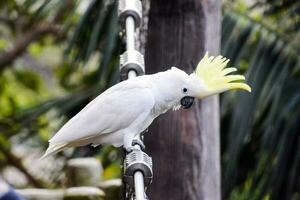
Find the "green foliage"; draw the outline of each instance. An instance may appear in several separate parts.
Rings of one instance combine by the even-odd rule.
[[[118,64],[117,59],[119,42],[118,37],[118,28],[117,5],[116,1],[114,1],[110,4],[108,6],[104,6],[105,1],[99,0],[91,1],[86,11],[78,24],[70,41],[66,53],[69,54],[71,53],[73,63],[79,62],[86,63],[93,54],[98,50],[104,50],[102,55],[100,56],[100,60],[99,65],[94,75],[90,77],[91,84],[95,84],[95,82],[104,81],[111,85],[112,78],[112,74],[116,68]]]
[[[98,155],[100,156],[101,162],[104,168],[104,173],[103,175],[105,179],[108,179],[117,178],[121,176],[122,172],[121,173],[122,167],[121,169],[122,162],[122,158],[123,154],[122,150],[118,149],[115,148],[110,146],[105,146],[107,147],[102,147],[102,148]]]
[[[252,94],[237,92],[228,93],[222,96],[221,106],[222,110],[222,146],[223,180],[223,197],[231,199],[247,199],[251,200],[260,199],[291,199],[299,192],[300,142],[299,138],[300,112],[300,84],[299,67],[299,48],[293,44],[293,33],[281,35],[282,30],[273,30],[264,23],[273,19],[260,19],[251,17],[251,13],[243,12],[233,6],[226,6],[224,12],[222,38],[222,54],[229,58],[233,66],[241,66],[240,70],[245,72],[247,81],[252,87]]]
[[[1,108],[1,113],[0,117],[3,117],[15,114],[14,112],[19,109],[23,107],[29,107],[33,105],[47,94],[43,85],[43,83],[39,76],[31,71],[27,70],[13,70],[11,71],[5,71],[0,78],[1,85],[0,94],[1,98],[0,103]]]
[[[32,41],[28,47],[24,50],[24,54],[16,57],[13,63],[5,67],[5,71],[0,71],[0,140],[8,147],[4,149],[0,148],[0,168],[9,165],[13,165],[23,172],[31,180],[35,178],[18,162],[8,163],[6,158],[13,154],[11,149],[19,145],[26,145],[45,150],[48,144],[47,140],[55,133],[62,124],[81,110],[89,101],[118,80],[117,72],[119,61],[118,57],[119,45],[117,10],[116,1],[106,2],[101,0],[87,1],[83,3],[79,1],[57,1],[41,0],[9,1],[3,0],[0,4],[0,54],[4,51],[9,51],[19,40],[18,36],[27,34],[34,30],[38,25],[45,23],[54,23],[62,29],[61,35],[47,35]],[[89,156],[97,154],[104,163],[106,178],[119,177],[121,172],[119,167],[121,162],[118,150],[114,149],[91,148],[86,147],[75,150],[71,156],[75,157],[82,156]],[[89,4],[82,15],[82,4]],[[68,155],[60,154],[59,156],[64,158]]]

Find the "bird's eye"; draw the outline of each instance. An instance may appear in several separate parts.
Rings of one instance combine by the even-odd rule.
[[[182,92],[183,90],[183,93],[186,93],[188,91],[187,88],[183,88]]]

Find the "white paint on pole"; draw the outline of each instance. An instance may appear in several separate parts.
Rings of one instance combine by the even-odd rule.
[[[133,78],[137,76],[135,71],[134,70],[130,70],[128,73],[128,79]]]
[[[136,200],[145,200],[144,195],[144,180],[143,173],[139,171],[136,171],[134,175],[134,179],[135,189]]]
[[[126,19],[126,46],[128,51],[133,50],[135,50],[135,22],[133,17],[129,16]]]

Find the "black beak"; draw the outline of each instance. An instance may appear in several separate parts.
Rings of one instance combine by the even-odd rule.
[[[189,108],[193,105],[194,101],[194,97],[186,96],[182,98],[180,102],[181,102],[181,106],[182,105],[184,109],[188,109]]]

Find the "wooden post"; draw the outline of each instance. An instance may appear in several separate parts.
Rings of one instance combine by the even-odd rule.
[[[149,197],[154,200],[158,199],[173,200],[185,199],[190,200],[219,200],[221,195],[220,188],[220,163],[219,110],[218,97],[214,96],[197,103],[189,110],[182,110],[178,112],[171,111],[155,120],[149,131],[146,135],[145,140],[147,151],[153,158],[154,168],[154,180],[148,191]],[[219,52],[220,38],[220,18],[221,12],[220,8],[221,4],[219,0],[151,0],[151,4],[149,16],[148,33],[145,56],[146,66],[146,72],[151,74],[168,69],[172,66],[176,66],[190,73],[194,69],[206,50],[211,54],[215,55]]]

